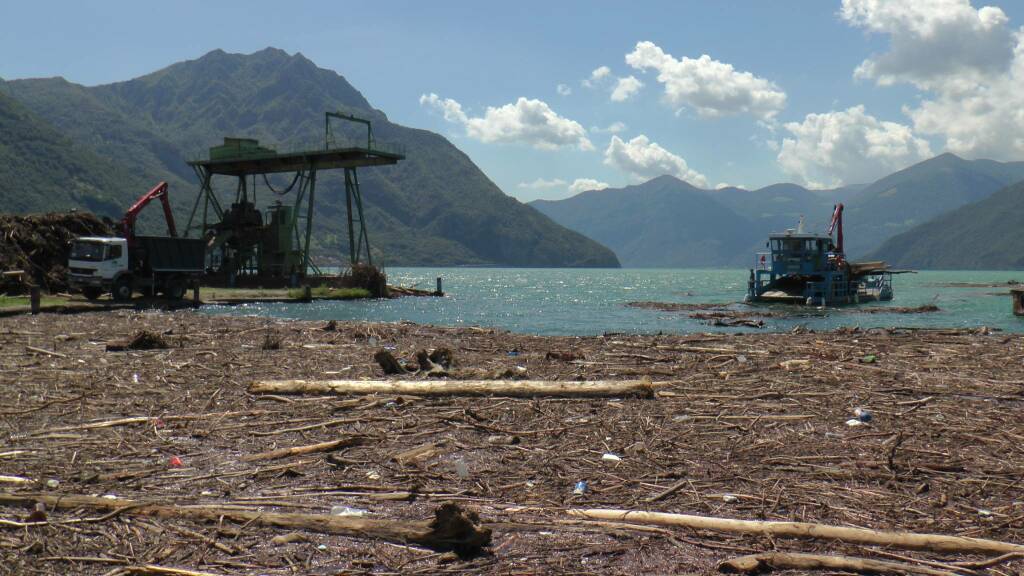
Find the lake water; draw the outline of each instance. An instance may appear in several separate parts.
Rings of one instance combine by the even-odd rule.
[[[1006,283],[1010,279],[1024,280],[1024,274],[1011,271],[928,271],[894,276],[894,301],[869,305],[911,307],[935,303],[942,311],[922,314],[857,314],[856,307],[824,310],[799,307],[773,307],[793,314],[782,318],[766,318],[764,329],[711,327],[683,312],[667,312],[627,307],[629,301],[648,301],[698,303],[740,303],[746,291],[747,270],[581,269],[444,268],[388,268],[389,283],[433,289],[436,276],[443,277],[445,298],[416,297],[363,301],[325,301],[302,304],[255,304],[232,307],[205,307],[210,313],[318,320],[408,321],[447,326],[473,325],[502,328],[517,332],[550,335],[595,335],[610,332],[641,333],[681,333],[711,331],[787,331],[799,325],[818,330],[847,326],[970,327],[985,326],[1024,333],[1024,317],[1014,317]],[[949,284],[1001,284],[997,287],[966,287]]]

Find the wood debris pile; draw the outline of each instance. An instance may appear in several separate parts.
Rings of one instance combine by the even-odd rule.
[[[40,281],[44,289],[50,292],[67,291],[67,262],[72,240],[79,236],[113,236],[112,226],[89,212],[64,213],[33,214],[25,216],[0,214],[0,270],[24,270],[29,281]],[[17,294],[26,288],[21,282],[15,283],[13,277],[7,282],[0,276],[0,293]]]
[[[0,319],[0,563],[0,574],[211,574],[274,575],[358,573],[670,573],[783,569],[878,570],[927,574],[1013,574],[1024,570],[1024,561],[1011,545],[1024,543],[1024,418],[1024,336],[961,330],[873,330],[789,334],[536,337],[479,328],[440,328],[410,324],[320,323],[176,313],[119,312]],[[458,366],[494,371],[526,369],[531,380],[560,383],[652,380],[655,393],[645,396],[458,396],[442,394],[445,380],[410,371],[387,377],[372,356],[383,348],[400,358],[447,348]],[[252,387],[256,381],[422,382],[431,395],[340,393],[332,386],[268,393]],[[841,536],[861,529],[989,539],[1002,544],[987,548],[905,549],[873,537],[856,542]],[[738,520],[810,523],[831,526],[841,539],[793,539],[783,532],[721,530]],[[171,336],[168,349],[106,352],[107,342],[126,341],[141,330]],[[281,334],[279,349],[264,349],[265,333]]]

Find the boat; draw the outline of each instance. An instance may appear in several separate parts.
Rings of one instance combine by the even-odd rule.
[[[892,276],[895,272],[883,261],[859,262],[848,262],[844,253],[842,223],[843,203],[835,206],[829,228],[825,234],[804,232],[802,216],[798,228],[770,234],[767,244],[769,251],[756,253],[754,265],[750,270],[746,302],[802,304],[812,306],[836,306],[876,301],[887,301],[893,299]]]

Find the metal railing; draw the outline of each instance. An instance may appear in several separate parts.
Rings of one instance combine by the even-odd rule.
[[[755,254],[754,263],[753,270],[762,270],[766,271],[771,269],[771,254],[767,252],[759,252]]]

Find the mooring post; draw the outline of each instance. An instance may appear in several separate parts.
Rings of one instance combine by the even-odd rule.
[[[437,277],[436,280],[436,288],[435,295],[439,296],[443,296],[442,281],[442,277]]]
[[[303,300],[307,302],[311,302],[312,301],[312,297],[311,288],[308,284],[304,286],[303,299]]]
[[[35,315],[40,312],[41,302],[41,288],[37,285],[33,285],[30,289],[30,298],[31,314]]]
[[[192,304],[194,308],[199,308],[201,303],[200,298],[200,288],[198,282],[193,282],[193,291]]]

